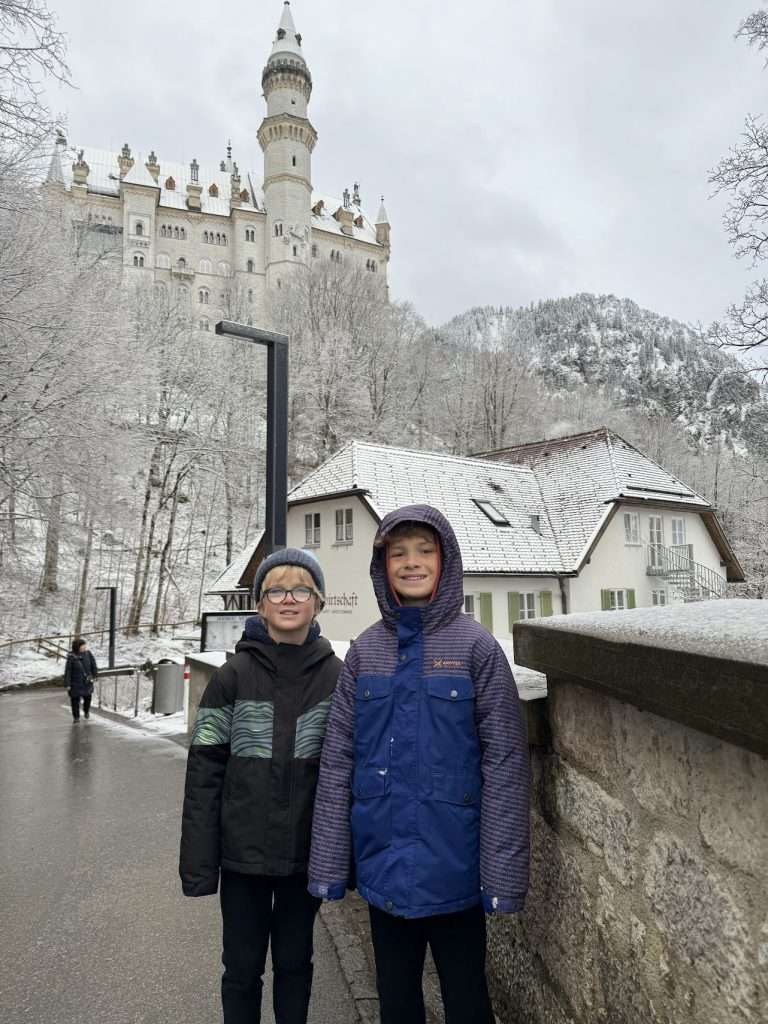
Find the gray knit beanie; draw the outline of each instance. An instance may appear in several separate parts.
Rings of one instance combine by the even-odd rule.
[[[310,551],[294,548],[286,548],[274,552],[262,561],[258,568],[254,579],[253,592],[256,602],[260,601],[263,582],[267,574],[273,569],[280,566],[290,565],[303,568],[310,574],[321,596],[325,594],[325,584],[323,572],[317,559]]]

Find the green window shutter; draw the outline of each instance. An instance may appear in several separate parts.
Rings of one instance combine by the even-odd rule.
[[[610,595],[610,590],[601,590],[601,606],[602,610],[611,610]]]
[[[634,609],[636,606],[636,598],[634,589],[629,589],[626,591],[627,595],[627,609]]]
[[[480,622],[489,632],[493,633],[493,624],[492,597],[491,593],[480,593],[479,597],[480,607]]]
[[[509,632],[512,632],[513,624],[520,620],[520,596],[519,592],[508,592],[508,618]]]
[[[540,606],[540,615],[543,617],[553,615],[553,607],[552,592],[541,592],[539,596]]]

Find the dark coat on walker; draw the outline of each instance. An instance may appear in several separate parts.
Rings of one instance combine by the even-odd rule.
[[[64,674],[64,684],[70,691],[70,697],[78,697],[91,696],[93,692],[93,680],[99,675],[95,659],[91,651],[87,650],[78,655],[72,653],[68,654]]]

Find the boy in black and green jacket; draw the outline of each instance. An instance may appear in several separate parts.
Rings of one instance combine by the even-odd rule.
[[[307,867],[319,760],[331,698],[342,665],[314,619],[323,606],[324,578],[318,562],[306,551],[285,548],[262,562],[254,584],[259,614],[247,620],[245,632],[232,659],[214,673],[201,699],[188,759],[181,842],[180,872],[184,894],[191,896],[215,894],[219,886],[223,921],[223,958],[222,999],[225,1024],[252,1024],[260,1019],[262,980],[268,947],[271,941],[276,1019],[287,1024],[306,1024],[311,987],[313,922],[320,902],[307,892]]]

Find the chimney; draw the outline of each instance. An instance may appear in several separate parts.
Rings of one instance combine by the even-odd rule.
[[[130,148],[127,141],[122,148],[120,156],[118,159],[121,179],[125,177],[134,165],[134,160],[132,157]]]
[[[199,165],[195,157],[190,165],[190,180],[187,185],[186,189],[187,193],[187,206],[189,210],[196,212],[201,212],[201,201],[202,187],[199,183]]]
[[[152,150],[145,165],[152,178],[157,182],[159,178],[160,168],[155,152]]]

